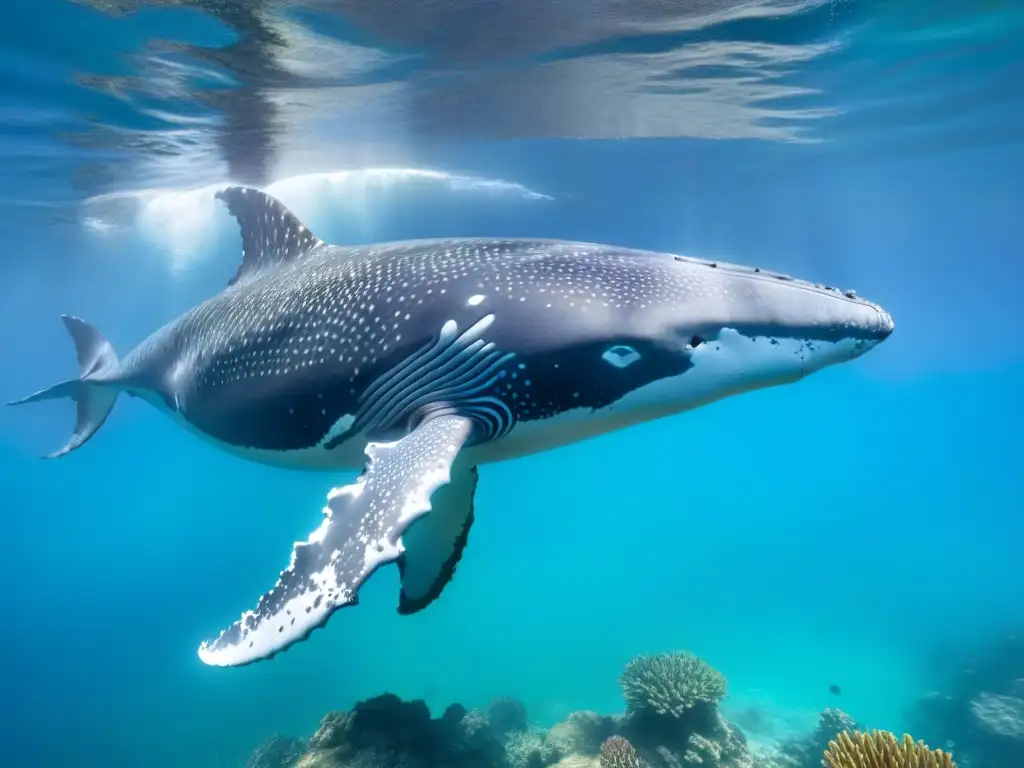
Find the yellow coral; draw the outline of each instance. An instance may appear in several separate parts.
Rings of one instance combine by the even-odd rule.
[[[932,750],[922,742],[915,743],[911,736],[905,734],[901,743],[891,732],[875,731],[867,733],[843,731],[834,741],[830,741],[824,756],[825,765],[829,768],[957,768],[950,755],[940,750]]]

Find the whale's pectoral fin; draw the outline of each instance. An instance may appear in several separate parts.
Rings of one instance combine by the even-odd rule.
[[[420,611],[436,600],[453,577],[466,545],[474,517],[474,498],[478,477],[477,468],[470,466],[456,465],[451,474],[451,481],[434,495],[431,514],[423,518],[410,528],[402,537],[403,552],[398,561],[401,578],[401,589],[398,608],[400,614],[407,615]]]
[[[453,464],[472,431],[472,422],[459,416],[441,416],[428,420],[396,443],[368,443],[366,471],[352,484],[330,491],[322,524],[303,542],[296,542],[289,566],[282,572],[275,586],[249,611],[214,640],[202,643],[198,654],[205,663],[218,666],[238,666],[265,659],[308,637],[312,631],[324,625],[335,610],[358,603],[358,591],[379,567],[402,558],[403,537],[414,523],[430,523],[433,502],[452,479]],[[411,538],[426,548],[430,542],[445,539],[437,533],[453,530],[449,524],[428,525]],[[450,558],[432,554],[421,561],[442,567]],[[425,571],[418,556],[410,555],[405,567]],[[451,496],[465,499],[465,493],[456,491]],[[440,517],[448,517],[445,510],[436,510]]]

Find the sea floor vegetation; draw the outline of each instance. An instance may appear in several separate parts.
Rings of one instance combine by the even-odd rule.
[[[638,657],[629,663],[619,678],[627,708],[616,715],[578,710],[548,729],[533,725],[523,704],[513,698],[497,698],[485,709],[468,709],[454,702],[436,717],[422,700],[406,701],[389,692],[358,703],[349,711],[327,712],[310,739],[275,735],[253,752],[246,768],[822,768],[957,768],[950,751],[932,749],[922,742],[881,731],[865,732],[848,714],[835,708],[823,711],[813,732],[766,748],[748,742],[742,730],[724,716],[719,704],[727,693],[726,677],[695,655],[682,651]]]

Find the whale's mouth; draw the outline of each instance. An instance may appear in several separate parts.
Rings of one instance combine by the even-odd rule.
[[[724,327],[714,335],[708,335],[697,346],[687,345],[692,367],[681,382],[685,386],[684,399],[695,401],[687,407],[694,407],[708,400],[758,388],[796,381],[824,367],[857,358],[878,342],[849,336],[840,338],[807,338],[794,334],[752,332],[748,329]]]
[[[678,394],[668,397],[678,397],[685,410],[739,392],[796,381],[826,367],[858,358],[874,348],[892,333],[894,325],[888,314],[880,309],[870,323],[825,325],[810,323],[806,324],[736,323],[715,327],[704,327],[681,334],[678,342],[692,366],[677,379]]]
[[[880,341],[886,340],[894,331],[895,327],[894,320],[890,314],[879,306],[875,304],[875,308],[879,316],[879,329]]]

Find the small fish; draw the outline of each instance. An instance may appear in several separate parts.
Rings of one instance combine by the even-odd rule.
[[[839,695],[841,694],[841,690],[840,686],[834,684],[829,687],[830,694]]]

